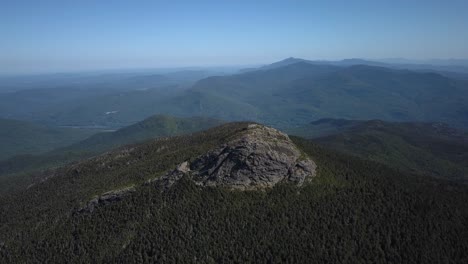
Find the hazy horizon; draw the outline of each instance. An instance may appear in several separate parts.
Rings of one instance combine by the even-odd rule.
[[[449,66],[462,67],[468,69],[468,58],[441,58],[419,59],[397,58],[345,58],[333,60],[323,59],[288,57],[286,58],[282,58],[272,61],[248,64],[241,64],[197,65],[163,66],[146,66],[142,65],[115,67],[92,68],[76,69],[40,70],[34,71],[0,72],[0,77],[30,76],[41,75],[68,74],[112,74],[122,72],[136,72],[161,73],[161,74],[173,72],[190,71],[211,71],[230,72],[245,69],[256,68],[264,66],[290,58],[301,59],[309,61],[337,62],[347,60],[362,60],[371,62],[401,65],[421,65],[444,66]]]
[[[337,1],[298,1],[293,3],[278,1],[237,1],[228,3],[216,1],[143,1],[135,2],[115,1],[111,4],[100,1],[65,2],[61,1],[17,1],[3,4],[0,14],[0,29],[4,38],[0,43],[0,74],[17,74],[71,72],[124,69],[238,66],[267,64],[290,57],[314,60],[338,60],[350,58],[359,58],[371,60],[382,60],[386,58],[403,58],[413,60],[454,59],[468,59],[468,32],[465,28],[468,23],[468,1],[417,1],[411,2],[398,0],[385,3],[374,1],[363,1],[348,3]]]

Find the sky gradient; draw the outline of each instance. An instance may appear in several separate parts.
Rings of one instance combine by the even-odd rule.
[[[260,1],[125,1],[85,0],[37,1],[5,0],[0,5],[0,73],[62,72],[100,69],[229,65],[243,65],[267,63],[293,56],[309,59],[322,59],[365,58],[369,59],[401,57],[415,59],[442,58],[468,58],[468,1],[449,0],[335,1]]]

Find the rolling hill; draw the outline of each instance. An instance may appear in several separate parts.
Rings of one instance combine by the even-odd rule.
[[[467,204],[468,192],[466,186],[394,170],[377,163],[323,149],[307,140],[289,137],[273,129],[250,123],[231,123],[194,134],[157,140],[127,147],[75,164],[44,173],[38,182],[27,189],[0,198],[0,259],[1,263],[43,262],[52,263],[75,262],[202,262],[210,263],[259,262],[267,260],[271,262],[329,263],[442,262],[464,263],[468,258]],[[249,190],[240,189],[238,183],[248,183]],[[264,167],[268,162],[275,166]]]
[[[351,120],[322,119],[304,126],[295,128],[288,131],[289,133],[310,139],[323,146],[365,159],[380,162],[396,169],[405,170],[415,173],[453,180],[459,182],[468,183],[468,133],[450,127],[441,123],[404,123],[386,122],[378,120],[365,121]]]

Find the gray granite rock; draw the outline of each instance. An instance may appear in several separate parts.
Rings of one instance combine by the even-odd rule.
[[[297,148],[287,135],[275,129],[255,124],[251,124],[242,136],[232,140],[197,158],[191,163],[186,161],[160,179],[166,187],[171,185],[185,175],[191,177],[199,186],[220,186],[244,190],[271,187],[282,181],[291,182],[299,186],[315,175],[316,164]]]
[[[280,182],[288,182],[300,186],[316,175],[316,165],[313,160],[299,150],[287,135],[275,129],[256,124],[251,124],[239,135],[216,148],[196,158],[191,162],[187,161],[183,162],[164,175],[147,181],[144,185],[155,184],[167,189],[183,177],[187,176],[200,186],[217,186],[241,190],[251,190],[271,187]],[[135,190],[134,186],[104,193],[92,199],[77,212],[93,212],[96,207],[118,201]]]

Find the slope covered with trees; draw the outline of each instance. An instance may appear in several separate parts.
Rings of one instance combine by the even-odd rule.
[[[10,189],[19,184],[17,188],[29,185],[31,178],[31,171],[59,166],[71,162],[91,157],[127,144],[133,144],[139,142],[158,138],[192,133],[222,124],[224,122],[216,119],[196,117],[188,118],[181,118],[169,116],[156,115],[135,124],[113,132],[105,132],[99,133],[81,141],[68,146],[56,149],[40,155],[24,155],[16,156],[0,162],[0,182],[2,182],[0,190]],[[16,183],[7,184],[6,182],[12,182]],[[19,179],[23,179],[22,183]]]
[[[378,120],[367,121],[323,119],[301,127],[294,128],[288,131],[292,134],[311,139],[315,142],[329,148],[362,158],[383,163],[393,168],[467,183],[468,179],[468,134],[462,130],[458,130],[441,123],[407,123],[386,122]]]
[[[106,263],[125,262],[179,262],[232,263],[236,262],[365,263],[465,263],[468,259],[468,207],[465,202],[468,197],[467,186],[396,171],[377,163],[326,150],[307,140],[292,138],[296,145],[317,163],[317,175],[312,182],[301,187],[281,183],[270,189],[251,191],[235,191],[218,187],[199,187],[190,178],[183,178],[167,189],[145,181],[157,177],[185,160],[190,160],[212,148],[241,135],[248,123],[230,124],[192,135],[154,141],[116,151],[76,165],[58,170],[46,180],[18,193],[0,198],[0,260],[4,263],[27,262],[102,262]],[[125,195],[96,207],[92,212],[79,209],[95,196],[112,190],[128,190]]]

